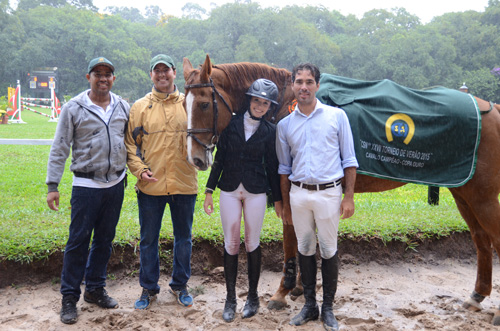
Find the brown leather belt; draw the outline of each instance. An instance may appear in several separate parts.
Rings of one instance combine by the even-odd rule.
[[[332,182],[321,184],[307,184],[296,181],[292,181],[292,185],[293,184],[304,189],[310,190],[313,191],[324,190],[330,188],[335,187],[341,184],[341,179],[339,179],[334,182]]]

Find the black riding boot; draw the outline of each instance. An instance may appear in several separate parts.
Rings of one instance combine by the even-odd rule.
[[[316,300],[316,277],[317,267],[315,255],[309,256],[305,256],[299,253],[299,264],[301,275],[302,283],[304,290],[305,304],[300,313],[291,319],[290,325],[300,326],[311,320],[316,320],[319,316],[319,309]]]
[[[226,283],[226,289],[227,291],[226,300],[222,317],[227,322],[232,322],[235,318],[235,314],[237,305],[236,298],[236,291],[235,289],[237,276],[238,262],[238,254],[234,255],[229,255],[225,249],[224,252],[224,271]]]
[[[260,246],[253,251],[249,253],[247,251],[249,289],[248,293],[247,300],[244,307],[242,318],[248,318],[253,316],[258,313],[259,305],[259,299],[257,289],[260,276],[261,268],[261,250]]]
[[[321,312],[321,316],[325,330],[330,331],[335,331],[339,330],[338,323],[334,315],[333,310],[333,301],[336,293],[337,287],[339,265],[338,252],[334,256],[329,259],[322,259],[322,266],[323,296],[323,302]]]

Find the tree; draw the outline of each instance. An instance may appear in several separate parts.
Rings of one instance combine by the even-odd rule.
[[[135,23],[139,22],[143,22],[146,20],[145,19],[142,15],[139,9],[131,7],[124,7],[108,6],[106,7],[105,7],[104,11],[110,15],[117,15],[130,22]]]
[[[497,25],[497,27],[500,20],[500,0],[489,0],[488,2],[488,6],[485,11],[485,12],[482,16],[482,21],[486,24]]]
[[[93,11],[97,11],[97,8],[93,4],[93,0],[19,0],[17,10],[28,10],[36,8],[40,6],[47,6],[57,8],[63,7],[68,5],[80,9],[88,9]]]
[[[492,67],[498,56],[499,39],[498,34],[498,26],[481,24],[481,14],[472,11],[461,13],[449,13],[436,18],[428,25],[435,28],[442,35],[449,36],[455,40],[455,49],[457,53],[456,64],[468,70],[478,70],[484,67]]]
[[[189,2],[187,2],[182,8],[182,16],[183,18],[200,20],[205,17],[207,12],[204,8],[199,5],[195,3]]]
[[[4,52],[0,53],[0,86],[11,85],[34,68],[52,66],[59,67],[60,88],[64,94],[73,95],[88,87],[83,77],[89,60],[97,56],[106,56],[116,65],[118,78],[114,90],[133,101],[148,91],[151,85],[148,74],[150,57],[159,53],[166,53],[172,56],[180,73],[183,56],[189,57],[193,64],[202,63],[207,52],[215,63],[228,63],[244,61],[261,62],[291,70],[297,63],[306,61],[316,63],[323,72],[367,80],[391,79],[403,85],[418,88],[440,85],[456,88],[464,81],[484,98],[495,96],[498,79],[488,71],[500,65],[500,33],[499,28],[500,0],[490,0],[484,14],[473,11],[445,14],[422,26],[419,19],[402,8],[368,11],[360,20],[352,15],[345,16],[320,6],[288,6],[284,8],[263,8],[249,0],[236,1],[219,7],[214,6],[209,13],[195,3],[187,3],[184,7],[185,15],[181,18],[164,14],[158,6],[146,7],[143,14],[135,7],[107,7],[107,14],[98,13],[90,0],[20,0],[17,10],[13,11],[6,0],[0,0],[0,39]],[[182,75],[178,73],[176,83],[181,89],[184,83]]]
[[[266,62],[265,55],[263,48],[263,45],[261,45],[256,37],[251,35],[244,35],[239,38],[238,43],[235,54],[235,61],[240,62]]]
[[[221,63],[234,62],[235,59],[234,54],[240,37],[255,29],[251,23],[252,18],[259,15],[262,10],[258,4],[254,3],[245,4],[237,2],[233,4],[227,4],[212,10],[210,18],[207,21],[207,30],[203,33],[208,35],[205,43],[202,47],[210,53],[212,59],[217,63]]]
[[[24,76],[22,71],[20,71],[18,67],[10,65],[12,61],[12,59],[16,57],[24,36],[24,28],[19,19],[10,13],[9,0],[0,0],[0,45],[2,45],[2,52],[0,52],[0,63],[3,63],[0,67],[0,91],[6,91],[7,86],[15,86],[17,79],[21,80]]]
[[[328,9],[323,6],[316,7],[310,6],[302,7],[296,5],[292,6],[285,6],[279,13],[280,16],[289,17],[293,17],[296,19],[313,24],[318,31],[332,37],[339,34],[345,33],[345,21],[343,16],[337,11],[328,11]]]
[[[155,5],[153,6],[147,6],[145,9],[145,15],[144,24],[150,26],[156,26],[161,20],[164,14],[160,7]]]
[[[481,98],[485,100],[489,100],[493,101],[497,100],[500,96],[500,85],[499,78],[495,77],[490,71],[490,69],[484,68],[475,71],[471,71],[464,75],[464,79],[467,83],[470,93]]]

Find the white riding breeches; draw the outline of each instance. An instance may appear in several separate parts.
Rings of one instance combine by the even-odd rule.
[[[260,235],[266,210],[267,198],[265,193],[257,194],[249,193],[241,183],[236,190],[231,192],[226,192],[221,190],[219,199],[221,219],[224,235],[225,249],[230,255],[234,255],[238,254],[240,245],[240,232],[242,213],[243,212],[245,231],[245,247],[247,252],[252,252],[260,245]]]
[[[311,191],[292,184],[290,192],[290,200],[293,224],[295,229],[298,245],[298,250],[302,255],[309,256],[316,254],[317,235],[319,243],[321,258],[328,259],[332,257],[336,254],[337,250],[338,229],[340,218],[340,206],[342,199],[342,188],[340,185],[320,191]]]

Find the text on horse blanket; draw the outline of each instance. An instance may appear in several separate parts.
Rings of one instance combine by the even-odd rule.
[[[317,97],[323,103],[344,109],[349,119],[353,134],[357,159],[359,164],[358,173],[388,179],[420,184],[448,187],[457,187],[465,184],[474,175],[481,130],[481,117],[476,101],[470,94],[442,87],[437,87],[426,90],[417,90],[404,87],[389,80],[373,81],[363,81],[322,73]]]

